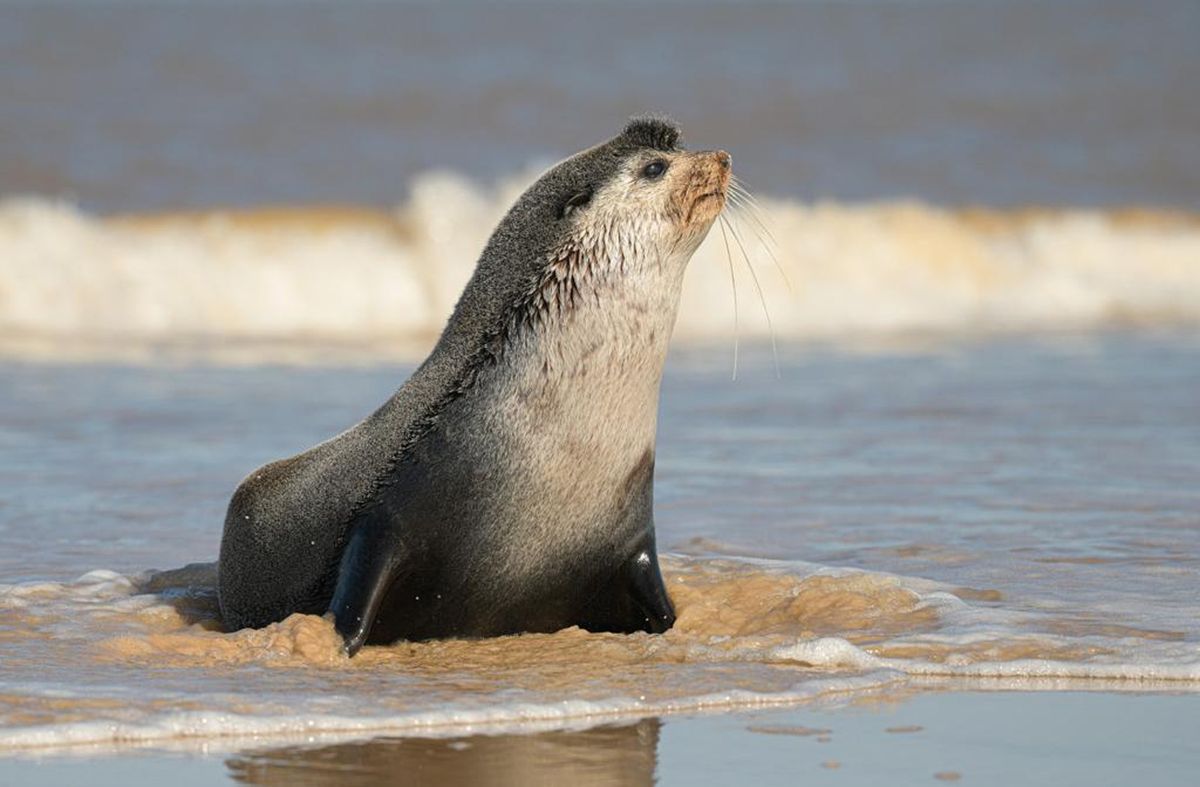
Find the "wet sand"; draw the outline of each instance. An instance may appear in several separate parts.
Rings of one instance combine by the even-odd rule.
[[[723,715],[687,715],[586,728],[516,734],[489,732],[452,737],[196,742],[122,750],[90,748],[67,754],[27,754],[0,760],[0,783],[28,785],[80,784],[115,785],[169,781],[174,787],[230,782],[271,785],[469,784],[676,785],[715,784],[932,784],[957,781],[967,785],[1059,784],[1137,784],[1141,786],[1190,784],[1200,764],[1193,731],[1200,725],[1200,703],[1194,695],[1114,693],[1008,692],[959,692],[902,697],[886,693],[857,695],[853,702]]]

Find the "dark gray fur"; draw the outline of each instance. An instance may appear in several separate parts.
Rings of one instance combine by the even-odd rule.
[[[504,347],[526,323],[523,300],[545,268],[547,255],[561,244],[568,224],[560,219],[565,202],[604,183],[627,157],[648,149],[676,150],[680,132],[667,121],[650,118],[631,121],[620,136],[558,164],[525,192],[498,225],[434,350],[403,386],[377,411],[348,431],[297,456],[266,465],[248,476],[232,497],[226,519],[219,564],[220,605],[226,628],[260,627],[295,613],[332,613],[351,653],[364,643],[449,636],[488,636],[523,631],[550,631],[572,625],[608,631],[666,630],[675,619],[658,571],[652,520],[653,450],[628,472],[626,503],[613,508],[614,522],[602,523],[613,543],[599,543],[586,554],[566,554],[533,582],[527,577],[509,587],[492,570],[483,570],[488,540],[476,532],[502,533],[502,518],[520,513],[487,507],[495,491],[480,485],[503,483],[503,474],[493,475],[486,435],[475,435],[472,413],[488,406],[479,376],[502,362]]]

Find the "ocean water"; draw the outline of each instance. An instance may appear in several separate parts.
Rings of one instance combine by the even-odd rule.
[[[155,741],[168,738],[438,732],[453,735],[482,727],[523,730],[687,711],[810,702],[863,693],[975,688],[1200,691],[1200,617],[1194,580],[1200,559],[1200,490],[1194,482],[1200,455],[1200,337],[1193,332],[1121,333],[990,340],[871,351],[785,348],[776,380],[764,347],[744,353],[741,379],[729,380],[729,348],[684,350],[672,358],[663,392],[656,511],[667,582],[680,616],[667,636],[560,634],[374,647],[347,661],[329,623],[297,615],[263,630],[222,633],[216,620],[211,566],[165,584],[149,570],[215,559],[224,503],[240,476],[267,459],[295,452],[349,425],[387,395],[406,373],[392,365],[345,367],[7,363],[3,368],[0,555],[0,746],[9,748]]]
[[[631,113],[654,111],[675,115],[693,146],[727,148],[746,182],[763,194],[844,201],[909,198],[940,204],[1200,207],[1200,103],[1194,99],[1200,68],[1195,45],[1200,9],[1192,0],[814,0],[703,2],[323,2],[279,3],[266,0],[82,0],[48,3],[0,2],[0,93],[5,132],[0,137],[0,190],[61,197],[101,213],[303,202],[393,205],[429,169],[449,169],[483,181],[506,177],[534,161],[554,160],[609,137]]]
[[[877,695],[797,707],[749,710],[741,713],[705,713],[522,734],[498,731],[453,736],[411,735],[380,738],[374,741],[323,739],[306,742],[255,741],[228,748],[217,741],[203,747],[185,742],[126,750],[123,757],[109,757],[91,746],[72,756],[25,755],[5,762],[12,783],[33,787],[81,783],[112,785],[166,781],[185,787],[225,782],[272,785],[455,785],[481,782],[506,785],[551,784],[565,780],[588,787],[751,783],[769,785],[917,784],[958,781],[993,787],[1034,780],[1046,783],[1188,785],[1200,761],[1188,723],[1195,718],[1194,697],[1168,694],[975,691],[921,694],[899,703]],[[1095,720],[1103,719],[1104,734],[1095,735]]]
[[[314,3],[138,2],[0,3],[0,108],[0,349],[5,357],[141,359],[199,345],[226,362],[311,356],[319,345],[330,360],[418,357],[437,334],[493,226],[522,188],[548,163],[609,137],[635,112],[674,114],[692,146],[726,148],[760,207],[742,216],[728,249],[714,233],[692,265],[676,334],[682,340],[768,339],[772,326],[782,338],[827,339],[1100,329],[1200,323],[1200,154],[1200,104],[1191,99],[1200,76],[1193,31],[1200,28],[1200,6],[1189,0],[974,1],[721,3]]]
[[[116,2],[0,3],[0,754],[27,758],[0,771],[20,784],[130,778],[95,758],[111,755],[150,778],[290,783],[378,775],[433,762],[447,784],[478,768],[523,782],[578,765],[581,783],[690,783],[733,766],[783,784],[799,744],[818,784],[881,762],[912,776],[1010,785],[1042,767],[1064,779],[1186,783],[1200,677],[1200,161],[1198,5],[1190,0],[540,4]],[[710,236],[690,265],[661,403],[655,518],[679,625],[663,637],[560,634],[369,648],[347,661],[325,621],[300,615],[257,632],[219,630],[212,572],[227,497],[248,471],[335,434],[366,415],[400,385],[439,332],[493,225],[544,164],[614,134],[630,113],[669,111],[695,147],[726,147],[758,203],[733,214],[735,237]],[[901,752],[923,722],[942,737]],[[853,714],[865,705],[893,720],[886,730]],[[1044,737],[1069,728],[1079,738],[1041,747]],[[838,741],[869,740],[874,756]]]
[[[40,198],[0,201],[0,348],[8,355],[34,358],[103,357],[125,360],[155,358],[172,348],[243,360],[323,355],[337,357],[417,357],[432,344],[468,278],[489,233],[529,180],[518,176],[492,187],[449,174],[418,178],[412,198],[390,211],[342,208],[272,208],[103,219]],[[943,336],[1200,324],[1200,220],[1180,212],[1062,209],[1021,212],[938,208],[918,203],[806,203],[763,196],[754,210],[730,211],[736,235],[711,232],[689,266],[675,336],[684,341],[721,342],[739,339],[887,340],[899,336]]]

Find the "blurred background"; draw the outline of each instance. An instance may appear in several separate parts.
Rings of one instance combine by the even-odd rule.
[[[428,341],[441,324],[495,220],[538,168],[615,134],[629,115],[653,110],[679,119],[689,145],[730,149],[739,175],[760,198],[776,254],[799,288],[788,292],[747,221],[745,239],[782,332],[798,335],[1092,326],[1118,321],[1194,321],[1200,314],[1200,254],[1192,212],[1200,207],[1200,5],[1192,0],[798,0],[794,2],[134,2],[0,3],[0,345],[56,353],[86,344],[204,338]],[[717,337],[733,332],[725,252],[709,248],[686,296],[680,335]],[[749,336],[766,334],[765,319],[746,308],[741,318]]]
[[[749,184],[771,194],[855,200],[910,196],[941,203],[1116,205],[1150,204],[1200,208],[1200,55],[1200,5],[1190,0],[964,0],[740,2],[198,2],[46,2],[6,9],[0,39],[5,61],[0,83],[5,129],[0,139],[0,180],[6,192],[63,196],[102,213],[286,202],[395,203],[415,175],[437,167],[488,179],[571,153],[614,134],[630,114],[656,110],[676,117],[695,146],[727,146]]]

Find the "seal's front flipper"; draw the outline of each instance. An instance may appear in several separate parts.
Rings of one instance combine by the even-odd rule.
[[[384,596],[398,577],[405,558],[405,550],[388,526],[373,526],[366,521],[355,528],[343,553],[336,586],[329,608],[337,631],[343,637],[346,654],[352,656],[365,644]]]
[[[662,633],[670,629],[674,624],[676,619],[672,603],[667,595],[655,550],[651,548],[636,551],[626,568],[629,586],[628,591],[631,597],[635,611],[641,617],[636,628],[653,633]]]

